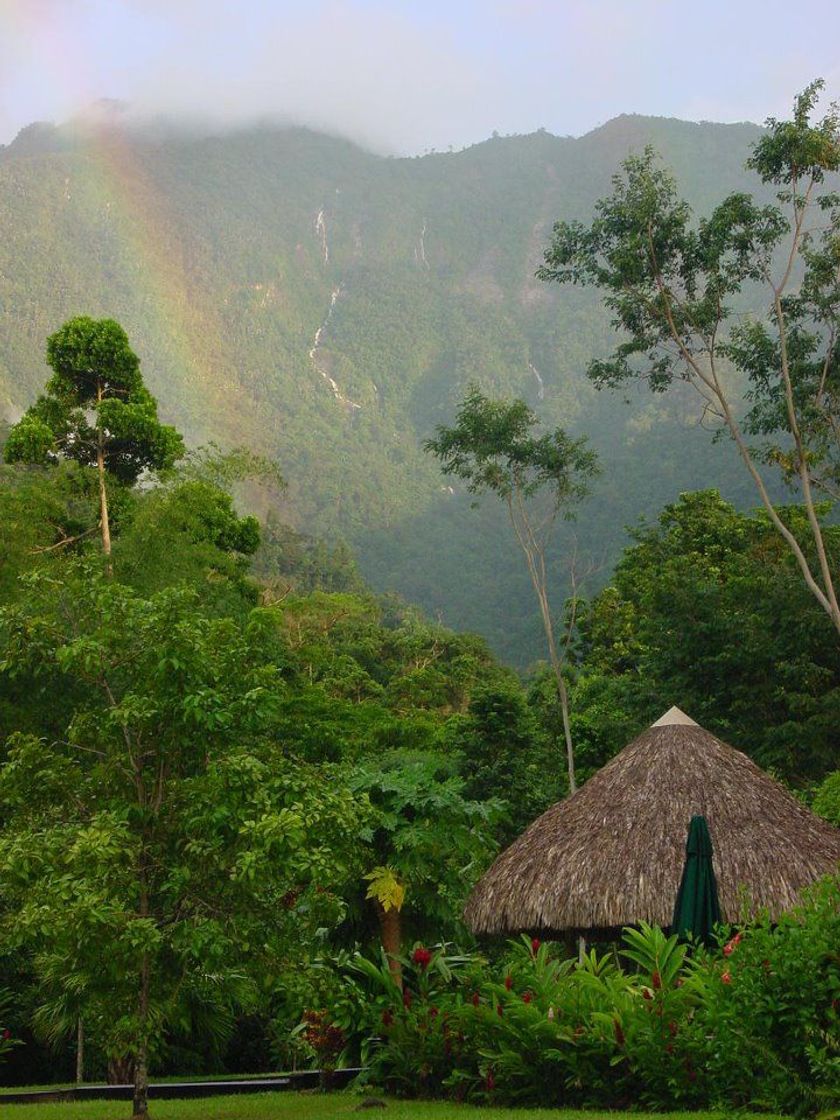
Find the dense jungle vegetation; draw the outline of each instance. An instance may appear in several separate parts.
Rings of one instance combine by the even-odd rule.
[[[289,485],[285,495],[264,496],[284,520],[306,535],[349,542],[370,585],[379,591],[396,591],[448,625],[481,633],[508,662],[526,666],[534,660],[541,629],[525,576],[496,507],[486,502],[476,516],[462,487],[449,485],[420,446],[438,423],[449,421],[470,380],[492,393],[523,397],[547,423],[587,435],[611,464],[573,533],[598,570],[589,592],[603,582],[626,540],[625,526],[655,513],[681,491],[715,484],[742,509],[755,501],[726,447],[713,448],[698,423],[691,391],[655,400],[635,391],[598,393],[584,375],[586,363],[611,347],[609,317],[597,295],[544,284],[534,278],[555,219],[586,219],[624,155],[653,142],[701,211],[748,182],[743,164],[759,129],[623,116],[577,140],[542,133],[493,139],[463,151],[399,160],[372,155],[347,142],[301,130],[262,129],[216,136],[124,134],[118,125],[88,134],[33,124],[0,154],[0,418],[17,419],[44,383],[43,342],[65,319],[80,313],[118,318],[143,357],[144,374],[165,418],[194,444],[245,445],[279,463]],[[559,534],[551,558],[555,580],[563,581],[569,532]]]
[[[20,328],[8,360],[20,367],[0,441],[0,1077],[9,1083],[75,1076],[135,1079],[134,1115],[145,1116],[149,1073],[247,1071],[367,1059],[386,1086],[484,1101],[765,1107],[806,1112],[837,1104],[837,882],[826,881],[779,923],[760,917],[705,951],[645,926],[625,934],[624,969],[613,951],[582,958],[534,938],[479,954],[461,920],[464,899],[497,851],[673,703],[749,754],[827,819],[840,824],[836,738],[840,691],[836,424],[839,197],[825,191],[826,227],[801,245],[800,291],[778,289],[766,319],[740,313],[792,227],[797,251],[801,157],[815,187],[840,168],[840,115],[809,127],[818,83],[800,95],[791,125],[771,121],[750,162],[795,218],[737,193],[698,225],[651,153],[630,158],[594,211],[569,169],[582,155],[597,178],[612,151],[655,130],[696,173],[692,190],[711,205],[750,129],[699,127],[683,150],[686,126],[626,118],[574,143],[538,134],[415,162],[385,161],[307,133],[256,133],[217,140],[26,130],[0,159],[14,231],[51,215],[32,241],[70,270],[77,231],[94,222],[104,285],[125,299],[134,338],[115,319],[75,315],[46,337],[47,384]],[[675,371],[681,360],[712,394],[749,470],[757,462],[782,476],[753,513],[700,482],[712,454],[717,479],[731,478],[732,452],[688,425],[690,380]],[[162,247],[133,241],[131,223],[152,209],[184,250],[180,259],[166,243],[166,291],[141,288],[138,258]],[[542,205],[572,216],[554,227],[545,290],[521,278],[542,227],[534,212],[534,181]],[[292,201],[259,238],[246,236],[245,204],[267,206],[280,181]],[[81,294],[54,282],[30,302],[32,334],[50,307]],[[557,564],[572,552],[593,579],[565,601]],[[3,313],[21,325],[20,268],[4,266]],[[483,637],[431,620],[429,606],[482,620]],[[552,664],[535,657],[530,590],[539,601]],[[539,536],[580,504],[580,538]],[[718,378],[715,345],[731,314],[728,379]],[[616,511],[642,513],[617,560]],[[624,411],[572,371],[589,365],[590,382],[624,387]],[[244,174],[254,152],[273,152],[270,180]],[[726,394],[745,391],[748,449]],[[162,347],[157,296],[166,296],[172,333]],[[446,220],[431,204],[451,168]],[[706,143],[718,154],[714,180],[699,172]],[[108,192],[119,181],[134,209],[112,208]],[[612,339],[598,288],[624,334]],[[265,254],[258,283],[242,253]],[[432,264],[431,221],[440,222],[440,252]],[[207,433],[245,450],[196,444]],[[470,497],[488,493],[501,501],[471,510]],[[52,182],[69,208],[48,204]],[[532,665],[520,674],[498,651]],[[645,399],[634,378],[663,393]],[[790,505],[772,501],[791,482]]]
[[[137,1028],[134,961],[141,950],[154,962],[147,1010],[150,1066],[155,1073],[269,1069],[308,1059],[308,1036],[289,1035],[305,1010],[335,998],[335,964],[352,948],[446,939],[470,943],[459,917],[464,897],[498,849],[567,790],[559,712],[552,674],[540,670],[525,681],[498,661],[481,638],[447,629],[393,596],[377,596],[366,586],[347,547],[331,547],[273,519],[262,525],[237,513],[229,489],[246,477],[276,488],[280,482],[264,461],[210,450],[189,455],[153,485],[108,480],[112,518],[112,577],[102,568],[96,469],[70,460],[0,467],[0,708],[2,833],[0,986],[7,988],[5,1027],[26,1043],[10,1051],[1,1072],[5,1083],[72,1077],[79,1021],[83,1022],[85,1076],[125,1076]],[[579,774],[584,778],[674,700],[809,796],[834,766],[840,663],[830,625],[805,593],[793,564],[762,517],[740,514],[713,490],[684,496],[638,533],[607,588],[580,609],[569,678]],[[837,818],[836,775],[819,788],[818,807]],[[395,892],[402,902],[396,932],[385,905]],[[691,605],[674,624],[674,599]]]

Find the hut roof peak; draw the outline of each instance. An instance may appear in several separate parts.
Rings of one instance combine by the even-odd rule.
[[[687,715],[679,707],[673,706],[668,710],[664,714],[650,726],[657,727],[673,725],[678,725],[699,726],[696,722]]]

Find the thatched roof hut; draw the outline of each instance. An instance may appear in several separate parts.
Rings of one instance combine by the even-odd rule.
[[[724,920],[735,921],[742,913],[745,891],[753,908],[767,908],[774,917],[794,905],[802,888],[839,867],[840,831],[814,815],[740,751],[726,745],[674,707],[595,774],[573,796],[552,806],[500,855],[475,888],[464,911],[467,924],[478,935],[526,930],[613,937],[623,926],[644,921],[669,926],[683,866],[688,823],[694,814],[706,816],[714,845],[713,861]]]

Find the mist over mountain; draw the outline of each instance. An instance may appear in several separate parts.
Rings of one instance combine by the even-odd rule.
[[[113,316],[125,326],[164,418],[181,426],[191,441],[249,446],[278,460],[290,484],[281,512],[302,529],[351,542],[373,586],[402,593],[452,625],[479,630],[508,658],[524,664],[542,653],[528,582],[500,511],[487,501],[477,510],[420,449],[437,424],[449,421],[470,380],[494,392],[525,397],[547,422],[588,434],[603,458],[604,475],[575,527],[559,532],[553,560],[559,585],[573,544],[605,574],[625,538],[624,527],[688,489],[715,484],[741,505],[754,501],[728,447],[712,447],[692,396],[596,393],[583,374],[587,363],[612,345],[608,315],[593,292],[556,289],[533,278],[556,219],[587,218],[626,154],[651,142],[675,171],[688,198],[702,212],[731,190],[754,188],[742,166],[759,131],[754,125],[695,124],[663,118],[621,116],[577,139],[539,133],[493,138],[459,152],[387,159],[337,137],[276,125],[204,134],[179,127],[128,128],[110,111],[101,119],[63,128],[32,124],[0,153],[0,418],[15,419],[43,387],[45,337],[71,315]]]

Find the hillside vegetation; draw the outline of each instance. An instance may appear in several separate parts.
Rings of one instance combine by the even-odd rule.
[[[277,460],[290,485],[279,512],[301,530],[349,541],[374,588],[400,592],[452,625],[482,632],[504,657],[524,665],[543,652],[526,576],[495,507],[472,510],[467,496],[451,487],[419,447],[439,423],[448,421],[471,379],[492,391],[523,396],[550,423],[588,434],[604,459],[605,475],[575,528],[581,548],[606,573],[625,539],[624,526],[653,513],[682,490],[715,483],[739,505],[754,500],[727,448],[710,448],[709,434],[697,428],[694,399],[636,397],[629,408],[621,394],[598,393],[583,375],[586,362],[612,345],[607,316],[594,293],[558,290],[533,278],[555,219],[586,217],[625,154],[653,142],[700,210],[749,182],[742,166],[758,129],[624,116],[577,140],[538,133],[489,140],[464,151],[406,159],[382,158],[337,139],[298,129],[262,128],[216,136],[127,133],[115,127],[94,133],[32,125],[0,154],[0,419],[16,419],[44,383],[43,339],[71,314],[111,315],[123,323],[143,361],[143,372],[166,420],[180,427],[192,443],[213,439],[227,446],[245,444]],[[557,580],[563,580],[568,530],[556,543]]]

